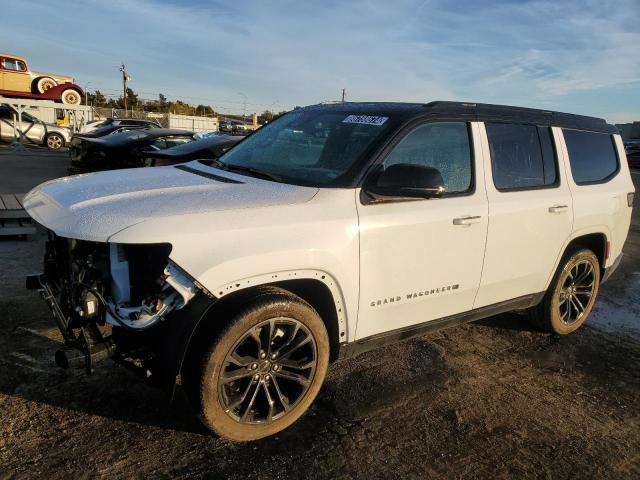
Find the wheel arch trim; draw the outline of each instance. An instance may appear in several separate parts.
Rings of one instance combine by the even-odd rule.
[[[294,269],[257,275],[229,282],[210,291],[218,300],[233,293],[239,291],[249,288],[260,286],[266,286],[288,281],[303,280],[315,280],[325,285],[331,294],[336,314],[338,330],[337,334],[339,342],[344,342],[348,341],[348,324],[346,312],[346,306],[343,294],[339,284],[332,274],[322,270],[312,269]]]
[[[549,288],[551,282],[558,268],[561,261],[571,244],[585,237],[597,235],[604,237],[605,245],[606,250],[606,242],[611,242],[611,234],[608,227],[605,225],[595,225],[589,227],[574,231],[565,241],[558,255],[553,268],[548,277],[545,284],[545,291]],[[600,267],[602,271],[606,268],[607,259],[605,257]],[[599,252],[593,252],[597,255]]]

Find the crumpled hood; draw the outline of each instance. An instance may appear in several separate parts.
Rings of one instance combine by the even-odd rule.
[[[167,228],[171,228],[169,217],[188,214],[200,214],[221,210],[256,208],[299,203],[310,201],[319,189],[273,182],[215,169],[195,161],[177,167],[140,168],[110,171],[66,177],[43,183],[29,192],[23,200],[23,205],[30,216],[39,223],[63,237],[95,241],[107,241],[109,237],[126,228],[154,217],[167,218]]]

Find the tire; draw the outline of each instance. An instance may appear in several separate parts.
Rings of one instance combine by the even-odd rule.
[[[560,335],[564,335],[575,332],[586,320],[592,309],[598,294],[600,283],[600,266],[597,256],[590,249],[577,249],[565,254],[542,301],[536,306],[529,309],[529,316],[533,323],[544,330]]]
[[[63,136],[57,133],[51,133],[46,136],[46,145],[49,149],[54,150],[58,150],[65,146],[65,141]]]
[[[82,101],[82,97],[80,93],[76,90],[72,88],[69,88],[62,91],[60,98],[63,104],[76,105],[80,105]]]
[[[51,88],[58,85],[57,84],[57,83],[53,78],[49,77],[41,77],[36,80],[36,91],[39,93],[44,93]]]
[[[185,388],[196,395],[191,400],[203,424],[212,431],[229,440],[242,442],[260,439],[282,431],[301,417],[314,400],[322,384],[328,367],[330,346],[325,325],[316,311],[302,299],[284,290],[269,288],[248,301],[216,337],[202,356],[197,371],[182,376],[186,379],[191,378],[196,384]]]

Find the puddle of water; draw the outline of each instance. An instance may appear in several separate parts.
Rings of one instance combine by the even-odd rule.
[[[629,335],[640,339],[640,302],[637,301],[637,295],[633,294],[640,291],[640,275],[633,274],[636,278],[627,290],[627,294],[624,298],[624,303],[616,302],[607,298],[599,297],[586,323],[592,327],[614,333]]]

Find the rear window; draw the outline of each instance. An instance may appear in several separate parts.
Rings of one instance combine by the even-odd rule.
[[[540,127],[533,125],[498,123],[485,123],[490,148],[494,185],[498,190],[503,191],[539,188],[549,187],[557,184],[557,172],[555,156],[549,129],[548,127]]]
[[[619,164],[612,135],[607,134],[563,129],[564,136],[568,151],[573,178],[576,184],[590,184],[607,182],[618,170]]]

